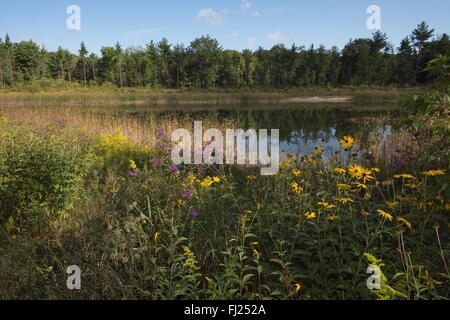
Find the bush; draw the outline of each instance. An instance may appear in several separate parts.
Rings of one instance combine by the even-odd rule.
[[[43,222],[44,217],[57,218],[66,210],[70,208],[85,171],[86,156],[82,156],[80,148],[56,136],[41,136],[31,131],[22,128],[9,126],[4,123],[0,123],[0,222],[3,223],[8,220],[23,226],[21,223],[32,223]]]

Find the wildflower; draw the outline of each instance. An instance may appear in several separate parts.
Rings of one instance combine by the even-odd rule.
[[[308,164],[309,163],[316,164],[318,161],[316,157],[311,157],[307,159]]]
[[[355,143],[355,139],[350,136],[344,136],[344,138],[339,141],[341,145],[342,146],[347,148],[351,148]]]
[[[370,214],[370,213],[364,210],[360,210],[362,211],[360,213],[365,216],[369,216]]]
[[[409,174],[400,174],[392,176],[396,179],[402,178],[405,179],[416,179],[413,175]]]
[[[291,165],[286,161],[282,162],[281,162],[279,166],[279,167],[284,168],[288,167]]]
[[[181,196],[183,199],[188,200],[190,201],[192,197],[191,198],[191,194],[190,191],[187,190],[183,192]]]
[[[394,201],[390,202],[391,201],[386,201],[386,204],[391,208],[392,208],[398,205],[399,203],[398,201]]]
[[[250,245],[257,245],[260,243],[256,242],[251,242]]]
[[[423,175],[428,176],[445,175],[445,170],[428,170],[430,171],[424,171],[420,173]]]
[[[372,197],[369,193],[366,192],[364,195],[363,199],[367,201],[368,200]]]
[[[412,189],[416,189],[421,185],[419,184],[411,184],[413,183],[409,184],[409,183],[404,185],[407,187]]]
[[[349,173],[351,177],[356,178],[362,170],[363,168],[361,166],[357,165],[355,165],[351,166],[348,170],[348,174]]]
[[[221,181],[222,180],[218,177],[213,177],[213,181],[216,183],[220,183]]]
[[[138,176],[140,172],[139,169],[136,168],[135,171],[129,173],[129,175],[133,177],[137,177]]]
[[[424,278],[428,286],[433,287],[434,287],[434,284],[440,285],[444,284],[442,282],[435,280],[429,276],[429,273],[427,269],[424,276],[422,276],[423,280]]]
[[[337,173],[344,174],[347,172],[345,169],[339,168],[335,168],[334,167],[333,172]]]
[[[295,292],[296,292],[300,291],[302,286],[300,285],[302,284],[296,283],[294,286]]]
[[[176,173],[180,171],[179,170],[178,167],[174,164],[170,169],[170,170],[172,173]]]
[[[358,182],[355,183],[355,184],[358,189],[366,189],[366,191],[369,187],[368,185]]]
[[[347,190],[351,189],[351,186],[347,184],[337,184],[337,188],[345,190]]]
[[[373,175],[373,171],[365,168],[361,168],[361,170],[356,174],[356,178],[359,180],[363,180],[364,184],[365,183],[371,180],[375,179]]]
[[[317,155],[318,155],[322,154],[325,150],[323,147],[316,147],[312,152]]]
[[[388,186],[393,184],[395,182],[392,180],[385,180],[387,181],[383,181],[382,184],[384,186]]]
[[[136,161],[130,160],[130,166],[129,164],[130,169],[134,170],[137,169],[137,166],[135,162]]]
[[[157,241],[159,237],[160,233],[158,232],[157,231],[154,235],[154,240]]]
[[[319,175],[324,175],[325,174],[324,171],[320,170],[319,170],[315,172]]]
[[[252,214],[254,212],[251,210],[244,210],[244,213],[248,214]]]
[[[245,178],[248,180],[255,180],[256,178],[256,176],[252,175],[250,175]]]
[[[378,209],[377,212],[378,212],[380,216],[382,216],[390,221],[394,220],[393,219],[393,216],[387,212],[383,211],[385,210]]]
[[[291,171],[294,176],[298,176],[303,172],[297,169],[294,169]]]
[[[253,250],[253,254],[258,260],[260,258],[261,254],[258,250],[254,249]]]
[[[322,206],[326,209],[331,209],[336,208],[336,206],[332,204],[330,204],[326,202],[318,202],[317,204]]]
[[[186,246],[182,246],[182,248],[184,252],[183,254],[186,259],[187,260],[183,263],[184,267],[188,268],[188,273],[187,278],[194,278],[201,275],[200,274],[196,272],[201,268],[197,266],[198,262],[195,255],[191,250],[190,248]]]
[[[295,182],[292,182],[291,184],[292,190],[296,193],[300,193],[304,191],[304,189]]]
[[[214,180],[210,177],[209,176],[203,180],[200,184],[202,187],[210,187],[214,182]]]
[[[191,216],[193,217],[197,217],[198,215],[198,213],[195,208],[192,208],[191,211]]]
[[[329,215],[327,218],[328,221],[333,221],[341,218],[338,216],[333,215]]]
[[[345,197],[343,198],[337,198],[334,200],[341,202],[342,204],[346,204],[350,202],[354,202],[355,201],[350,198],[345,198]]]
[[[307,219],[313,219],[317,217],[317,214],[314,212],[307,212],[304,214]]]
[[[399,217],[398,216],[397,221],[404,223],[409,229],[412,229],[412,224],[408,221],[403,218]]]
[[[264,206],[260,203],[257,203],[256,206],[258,210],[262,208]]]

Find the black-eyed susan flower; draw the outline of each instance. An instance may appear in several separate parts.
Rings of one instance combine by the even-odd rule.
[[[291,184],[292,190],[296,193],[301,193],[305,190],[300,186],[299,185],[299,184],[295,182],[292,182]]]
[[[430,176],[445,175],[445,170],[430,170],[428,171],[424,171],[420,173],[425,176]]]
[[[298,176],[303,172],[298,169],[294,169],[290,172],[295,176]]]
[[[329,215],[327,218],[328,221],[333,221],[341,218],[340,217],[340,216],[333,215]]]
[[[316,147],[312,152],[317,155],[318,155],[322,154],[325,150],[324,148],[319,146],[320,147]]]
[[[295,285],[294,283],[294,288],[295,292],[297,292],[301,290],[302,286],[301,284],[297,283]]]
[[[355,139],[350,136],[344,136],[344,138],[339,141],[341,145],[342,146],[347,148],[351,148],[355,143]]]
[[[409,229],[412,229],[412,224],[410,222],[403,218],[399,217],[398,216],[397,221],[401,222],[406,225]]]
[[[380,216],[382,216],[390,221],[394,220],[393,219],[393,216],[389,213],[383,210],[379,209],[377,211]]]
[[[313,219],[317,217],[317,214],[314,212],[307,212],[304,214],[307,219]]]
[[[355,201],[350,198],[342,197],[344,198],[335,198],[335,200],[342,203],[343,204],[351,203]]]
[[[338,168],[334,168],[333,171],[333,172],[341,174],[343,174],[347,173],[347,170],[346,170],[342,168],[336,167]]]
[[[396,179],[401,179],[399,178],[408,179],[416,179],[413,175],[409,174],[399,174],[392,176]]]

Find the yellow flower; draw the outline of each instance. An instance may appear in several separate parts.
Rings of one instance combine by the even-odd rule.
[[[257,245],[260,243],[256,242],[251,242],[250,245]]]
[[[340,189],[348,190],[351,189],[351,186],[347,184],[337,184],[337,187]]]
[[[397,219],[398,221],[403,223],[407,226],[408,226],[409,229],[412,229],[412,224],[408,221],[403,218],[399,217]]]
[[[416,179],[413,175],[409,174],[400,174],[392,176],[397,179],[401,178],[408,179]]]
[[[344,174],[347,172],[345,169],[339,168],[334,168],[333,171],[337,173]]]
[[[327,220],[332,221],[339,219],[341,218],[339,216],[331,215],[327,217]]]
[[[369,216],[371,214],[368,212],[363,210],[362,209],[360,213],[365,216]]]
[[[386,201],[386,204],[390,207],[392,208],[398,205],[399,203],[398,201],[394,201],[392,202]]]
[[[382,184],[384,186],[392,185],[394,182],[393,180],[385,180],[387,181],[383,181]]]
[[[256,178],[256,176],[252,175],[250,175],[245,178],[248,180],[255,180]]]
[[[295,292],[296,292],[300,291],[302,286],[300,285],[302,284],[296,283],[294,286]]]
[[[251,210],[244,210],[244,213],[248,214],[252,214],[254,212]]]
[[[219,183],[221,182],[221,179],[219,177],[215,177],[213,178],[214,182]]]
[[[406,187],[413,189],[417,189],[421,184],[405,184]]]
[[[354,178],[356,178],[360,173],[363,169],[361,166],[357,165],[355,165],[351,166],[348,170],[348,173]]]
[[[130,169],[134,170],[134,169],[138,168],[137,167],[136,163],[132,160],[130,160],[130,166],[129,164]]]
[[[364,195],[363,199],[367,201],[368,200],[372,197],[369,193],[366,192]]]
[[[281,162],[279,166],[279,167],[283,168],[288,167],[290,166],[289,162],[285,161],[283,162]]]
[[[336,206],[332,204],[330,204],[326,202],[318,202],[317,204],[322,206],[326,209],[331,209],[336,208]]]
[[[300,193],[304,191],[304,189],[295,182],[292,182],[291,184],[292,190],[296,193]]]
[[[390,221],[394,220],[393,219],[393,216],[387,212],[383,211],[385,210],[378,209],[377,211],[379,214],[379,215],[384,217]]]
[[[334,200],[341,202],[342,204],[346,204],[350,202],[355,202],[350,198],[337,198]]]
[[[344,138],[339,141],[341,145],[341,146],[349,148],[353,146],[355,143],[355,139],[350,136],[344,136]]]
[[[307,212],[304,214],[307,219],[313,219],[317,217],[317,214],[314,212]]]
[[[318,155],[322,154],[325,150],[323,147],[316,147],[312,152],[317,155]]]
[[[254,249],[253,250],[253,255],[258,259],[259,259],[261,254],[258,250]]]
[[[423,175],[428,176],[445,175],[445,170],[428,170],[430,171],[424,171],[420,173]]]
[[[294,176],[298,176],[303,172],[297,169],[294,169],[291,171]]]
[[[157,231],[154,235],[154,240],[157,241],[159,237],[160,233],[158,232]]]
[[[357,188],[361,189],[365,189],[367,190],[369,188],[368,185],[358,182],[355,183],[357,184],[355,184]]]

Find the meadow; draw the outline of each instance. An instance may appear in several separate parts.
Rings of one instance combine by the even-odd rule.
[[[446,299],[450,298],[449,247],[450,209],[448,135],[448,95],[441,93],[424,93],[401,98],[404,115],[393,133],[384,140],[374,136],[369,138],[373,159],[361,159],[357,153],[362,149],[360,136],[348,133],[337,136],[340,146],[330,161],[323,161],[324,147],[320,144],[300,156],[287,156],[278,175],[260,177],[258,168],[250,166],[206,165],[172,165],[169,154],[171,148],[170,133],[177,128],[192,129],[194,118],[173,116],[155,117],[151,112],[143,119],[114,112],[114,105],[129,101],[170,105],[194,96],[190,101],[248,99],[275,100],[299,94],[288,93],[158,92],[149,98],[148,93],[133,89],[118,93],[115,89],[102,94],[84,89],[71,89],[71,92],[5,92],[1,93],[0,137],[0,298],[5,299],[204,299],[208,300],[319,299]],[[82,272],[82,290],[68,290],[66,269],[72,265],[78,265]],[[214,116],[204,118],[204,127],[224,129],[239,127],[235,120]],[[367,286],[369,265],[380,267],[381,288],[371,291]],[[326,95],[349,94],[341,91]],[[87,107],[77,107],[82,100]]]

